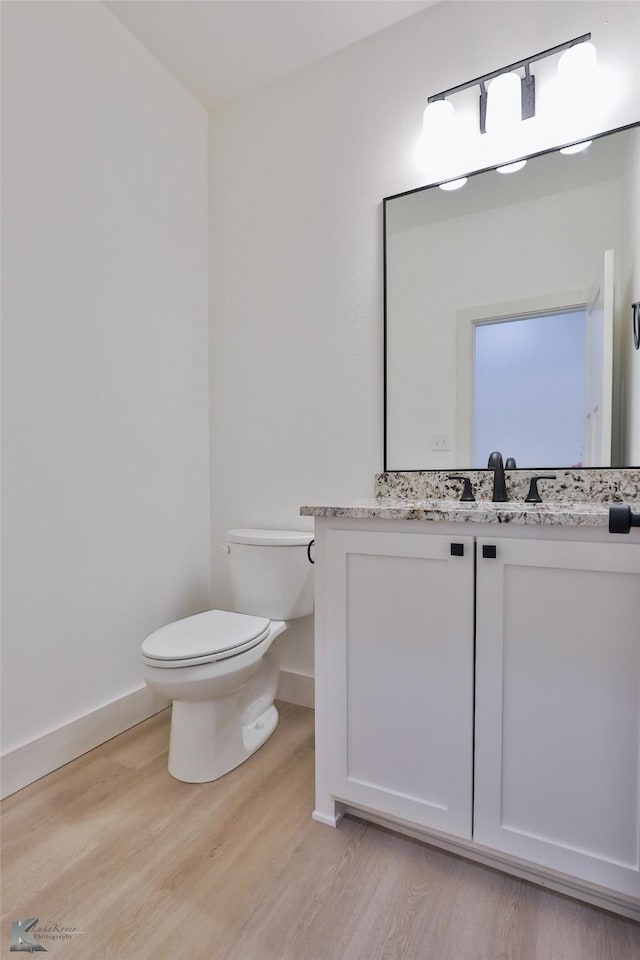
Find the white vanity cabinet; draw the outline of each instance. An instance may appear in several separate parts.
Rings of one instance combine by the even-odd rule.
[[[428,827],[470,838],[472,825],[473,709],[473,602],[474,546],[472,537],[416,536],[406,533],[329,530],[323,560],[327,568],[326,601],[329,698],[329,790],[345,800]]]
[[[474,836],[475,842],[630,895],[640,896],[640,791],[639,786],[640,732],[640,545],[621,542],[596,543],[486,537],[478,539],[477,584]]]
[[[603,529],[550,528],[481,524],[316,517],[316,819],[335,825],[346,808],[466,855],[637,918],[640,907],[640,537],[611,537]]]

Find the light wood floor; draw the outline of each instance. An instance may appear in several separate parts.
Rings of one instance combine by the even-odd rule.
[[[81,930],[69,943],[40,940],[54,960],[148,960],[205,960],[521,960],[637,960],[640,956],[640,926],[347,817],[337,830],[313,822],[313,712],[282,703],[280,725],[270,741],[244,765],[214,784],[188,785],[173,780],[166,771],[169,713],[160,714],[7,799],[3,804],[3,914],[0,955],[9,958],[10,921],[32,917]]]

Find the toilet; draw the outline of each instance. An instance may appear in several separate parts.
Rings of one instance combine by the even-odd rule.
[[[249,758],[273,734],[279,717],[274,703],[279,669],[271,648],[274,639],[287,629],[288,621],[313,613],[313,578],[309,552],[313,534],[286,530],[236,529],[227,533],[226,546],[229,556],[233,605],[240,613],[215,609],[168,624],[148,636],[142,644],[143,674],[148,687],[173,702],[168,763],[169,773],[180,781],[198,783],[216,780]]]

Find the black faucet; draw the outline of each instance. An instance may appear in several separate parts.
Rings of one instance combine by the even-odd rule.
[[[494,477],[492,502],[505,502],[508,500],[502,454],[498,451],[495,451],[490,454],[488,461],[488,469],[494,470]]]

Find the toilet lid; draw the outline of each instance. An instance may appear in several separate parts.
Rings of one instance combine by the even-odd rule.
[[[237,653],[255,646],[268,634],[271,621],[265,618],[219,610],[212,610],[168,624],[148,636],[142,644],[142,653],[147,658],[166,661],[210,657],[217,659]]]

